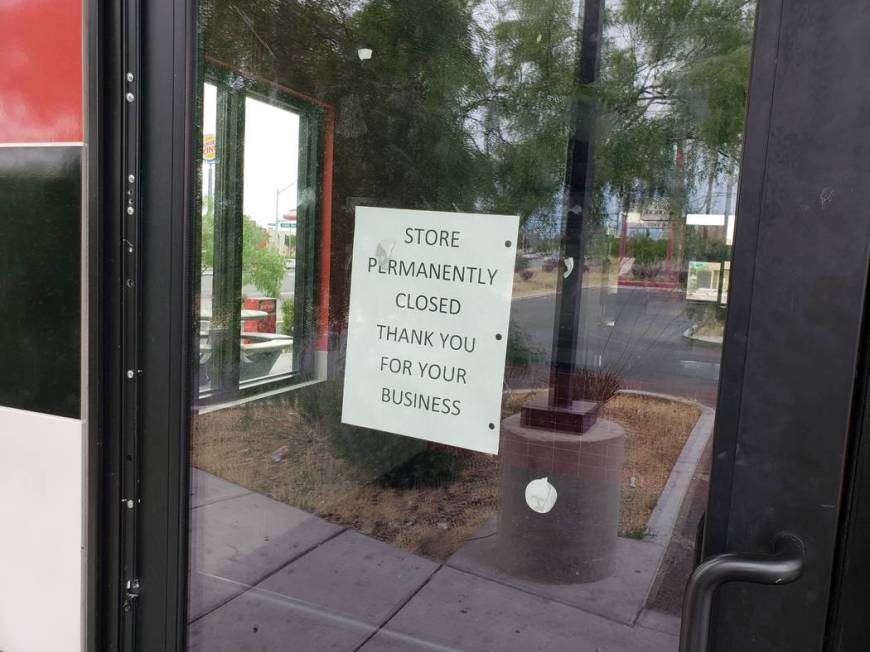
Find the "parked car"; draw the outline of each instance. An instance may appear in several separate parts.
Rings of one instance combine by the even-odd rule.
[[[545,259],[542,264],[542,272],[552,272],[558,267],[560,263],[560,259],[554,256]]]

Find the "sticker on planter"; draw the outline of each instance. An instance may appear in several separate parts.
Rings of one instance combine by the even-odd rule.
[[[488,453],[498,453],[503,380],[519,217],[514,216],[357,207],[356,212],[342,415],[342,422]]]
[[[525,497],[528,507],[538,513],[545,514],[552,510],[555,504],[558,494],[556,488],[549,482],[547,477],[543,477],[532,481],[526,486],[525,493]]]

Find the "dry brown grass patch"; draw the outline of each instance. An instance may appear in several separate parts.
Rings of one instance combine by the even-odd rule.
[[[519,272],[513,275],[513,288],[512,295],[514,299],[523,297],[555,293],[558,281],[558,274],[564,269],[558,266],[552,271],[543,271],[542,264],[539,263],[528,268],[533,274],[530,279],[524,280]],[[602,287],[614,281],[606,273],[593,269],[584,272],[583,281],[583,287]]]
[[[617,394],[603,407],[602,416],[621,424],[625,430],[625,457],[620,509],[619,529],[620,535],[641,538],[645,532],[645,527],[689,434],[700,416],[700,409],[695,405],[645,396],[628,394]]]
[[[387,488],[332,454],[324,435],[294,414],[289,406],[281,403],[258,403],[198,416],[195,420],[191,463],[196,467],[260,493],[410,551],[436,559],[446,559],[498,510],[499,462],[496,457],[468,451],[466,465],[454,482],[442,486],[401,489]],[[619,529],[621,536],[641,536],[651,512],[700,410],[691,405],[633,395],[616,395],[603,409],[602,417],[617,421],[626,429],[626,454]],[[506,397],[505,414],[516,411],[533,393],[527,392],[515,397]],[[290,453],[275,463],[271,455],[285,445]]]

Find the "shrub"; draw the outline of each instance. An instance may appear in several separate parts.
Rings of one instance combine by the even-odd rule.
[[[465,466],[467,454],[462,451],[438,444],[429,443],[422,451],[406,462],[381,476],[381,481],[388,486],[400,488],[439,486],[455,481]]]
[[[583,400],[594,401],[603,403],[610,399],[620,388],[620,382],[618,374],[612,370],[600,370],[580,369],[575,372],[572,382],[572,392],[574,400]]]
[[[534,271],[529,269],[525,269],[520,272],[521,279],[525,281],[529,281],[534,275]]]
[[[726,307],[715,304],[702,303],[698,304],[688,303],[685,311],[686,317],[699,325],[708,325],[725,322]]]
[[[332,453],[366,474],[368,478],[392,487],[403,488],[418,486],[435,486],[452,482],[463,466],[464,454],[454,449],[412,438],[371,429],[347,425],[341,422],[342,382],[341,377],[321,382],[299,391],[295,399],[296,410],[304,419],[317,426],[325,436]]]
[[[295,304],[293,298],[283,298],[280,303],[282,312],[281,323],[283,334],[289,335],[293,335],[294,325],[294,316]]]
[[[342,425],[328,433],[330,447],[333,453],[367,474],[378,482],[394,488],[408,488],[420,486],[439,486],[453,482],[464,465],[465,456],[462,451],[417,439],[370,429]]]
[[[534,347],[532,345],[527,335],[517,323],[515,320],[511,319],[509,323],[508,336],[506,347],[506,365],[516,370],[526,370],[531,363],[539,361],[542,357],[542,352]]]
[[[661,272],[663,267],[660,261],[646,262],[636,262],[632,265],[631,272],[636,278],[648,280],[656,278]]]
[[[661,239],[654,239],[648,235],[643,234],[635,236],[630,239],[630,250],[636,262],[646,264],[664,260],[667,254],[667,248],[668,244],[667,240]]]

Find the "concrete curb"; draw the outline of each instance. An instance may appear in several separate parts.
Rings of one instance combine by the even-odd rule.
[[[699,408],[701,413],[695,425],[690,433],[661,493],[658,501],[647,522],[647,532],[642,541],[654,545],[659,551],[652,580],[647,588],[642,607],[638,612],[636,624],[649,627],[649,623],[642,622],[643,616],[651,613],[646,607],[652,590],[655,585],[678,519],[702,455],[712,436],[715,416],[715,410],[692,400],[660,393],[626,390],[621,390],[621,393],[653,397],[693,405]],[[661,614],[658,618],[657,627],[652,628],[679,636],[679,618]]]
[[[647,533],[643,540],[664,546],[668,545],[674,530],[683,503],[703,452],[712,436],[715,414],[714,410],[695,401],[671,395],[631,390],[621,390],[620,393],[652,397],[692,405],[698,408],[701,412],[697,422],[690,433],[661,493],[658,501],[647,522]]]
[[[556,290],[554,289],[552,290],[543,290],[531,292],[522,295],[512,296],[512,301],[521,301],[527,299],[533,299],[548,296],[556,296]]]
[[[721,347],[723,343],[723,337],[696,336],[692,332],[691,326],[682,333],[682,337],[690,342],[690,344],[697,344],[710,347]]]

